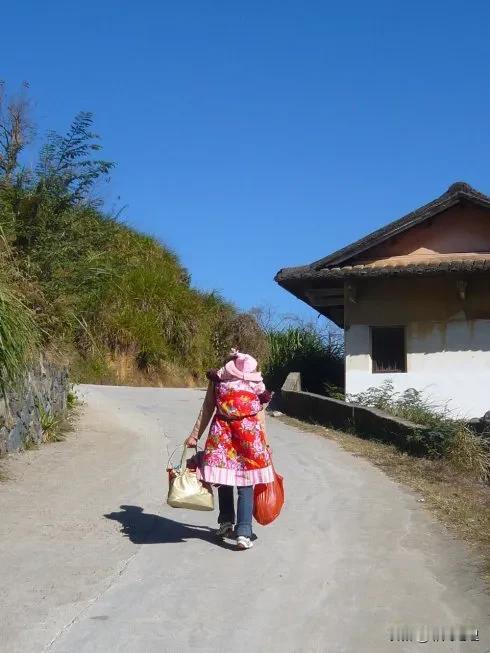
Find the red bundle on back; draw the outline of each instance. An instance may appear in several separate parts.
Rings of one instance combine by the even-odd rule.
[[[276,519],[280,513],[284,502],[284,494],[283,477],[278,474],[274,468],[274,482],[265,484],[257,484],[254,488],[254,506],[253,515],[256,521],[262,525],[267,525]]]

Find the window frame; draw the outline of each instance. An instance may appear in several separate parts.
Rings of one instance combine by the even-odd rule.
[[[372,374],[406,374],[408,371],[407,340],[407,329],[406,325],[372,325],[369,327],[370,341],[370,349],[371,371]],[[377,370],[373,369],[375,368],[373,353],[373,331],[377,329],[397,329],[402,331],[403,335],[403,365],[404,369],[385,371]]]

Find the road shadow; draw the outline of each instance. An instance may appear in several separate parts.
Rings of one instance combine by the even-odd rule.
[[[131,505],[120,505],[121,511],[103,515],[107,519],[118,521],[121,525],[121,533],[136,544],[161,544],[185,542],[197,538],[229,550],[237,548],[229,543],[216,538],[211,528],[206,526],[181,523],[163,516],[150,513],[145,513],[143,507]]]

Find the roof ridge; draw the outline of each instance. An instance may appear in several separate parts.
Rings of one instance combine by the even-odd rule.
[[[490,208],[490,197],[480,192],[464,181],[457,181],[450,185],[444,193],[428,203],[375,231],[321,259],[315,261],[308,265],[300,267],[305,269],[320,270],[343,262],[356,255],[365,251],[395,235],[403,232],[412,227],[449,208],[463,199],[465,199]]]

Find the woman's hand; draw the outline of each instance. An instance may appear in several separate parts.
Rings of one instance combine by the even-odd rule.
[[[195,436],[191,435],[186,439],[185,444],[188,448],[195,448],[197,445],[198,440],[197,439]]]

